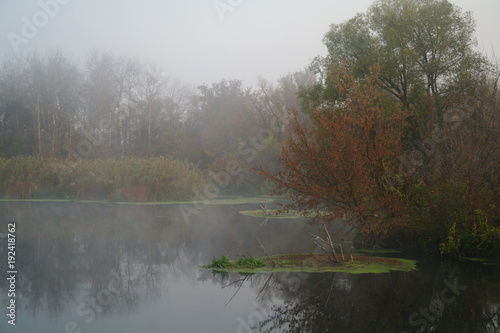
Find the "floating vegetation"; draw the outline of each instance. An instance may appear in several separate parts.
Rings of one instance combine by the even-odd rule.
[[[220,270],[221,269],[252,269],[266,266],[265,262],[259,259],[244,257],[241,258],[236,261],[231,261],[228,256],[223,255],[219,258],[214,258],[209,266],[204,266],[204,268],[212,268]]]
[[[364,256],[354,256],[352,262],[348,261],[337,264],[332,263],[326,255],[315,253],[307,253],[303,254],[296,254],[276,255],[269,258],[262,258],[254,259],[260,264],[250,267],[243,265],[239,266],[234,262],[230,261],[227,256],[223,256],[219,259],[214,259],[211,265],[201,267],[203,268],[214,269],[230,272],[251,273],[290,272],[341,272],[353,274],[380,273],[387,273],[393,271],[401,271],[406,272],[416,270],[416,261],[407,259]]]

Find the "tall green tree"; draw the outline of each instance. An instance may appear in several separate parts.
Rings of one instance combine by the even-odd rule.
[[[367,76],[370,67],[377,63],[380,67],[381,86],[408,106],[423,95],[432,96],[437,99],[441,96],[464,91],[473,86],[475,81],[481,78],[488,61],[476,50],[477,42],[474,34],[476,24],[470,12],[464,12],[458,7],[445,0],[377,0],[365,13],[359,14],[347,21],[339,24],[333,24],[324,38],[324,42],[328,49],[328,56],[316,60],[316,69],[325,71],[326,67],[340,64],[345,61],[349,63],[353,74],[358,78]]]

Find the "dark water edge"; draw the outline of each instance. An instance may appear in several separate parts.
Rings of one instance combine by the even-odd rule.
[[[500,332],[500,268],[481,263],[443,262],[434,258],[419,257],[418,271],[355,275],[343,273],[282,273],[247,275],[215,273],[198,267],[223,254],[249,253],[253,256],[263,256],[256,238],[260,240],[271,254],[306,252],[315,250],[308,234],[311,230],[302,220],[263,220],[238,214],[242,210],[258,209],[258,204],[205,206],[186,220],[177,205],[137,206],[80,203],[0,202],[1,231],[0,246],[0,303],[6,314],[8,301],[6,226],[10,220],[16,223],[16,258],[18,271],[16,285],[16,326],[9,325],[5,314],[0,319],[0,332],[317,332]]]

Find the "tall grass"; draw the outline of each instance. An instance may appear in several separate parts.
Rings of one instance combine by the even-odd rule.
[[[0,196],[6,198],[24,199],[39,198],[72,198],[92,200],[135,201],[159,201],[185,199],[192,198],[194,189],[203,186],[204,180],[201,172],[188,162],[167,158],[158,158],[140,159],[136,158],[97,160],[83,160],[78,163],[71,163],[67,161],[50,158],[22,157],[8,158],[0,158]]]

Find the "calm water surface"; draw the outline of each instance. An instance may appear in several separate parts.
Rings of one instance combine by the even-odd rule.
[[[420,259],[418,271],[406,273],[352,275],[343,273],[286,273],[247,275],[214,273],[198,267],[223,254],[249,253],[257,257],[263,255],[256,238],[257,236],[271,254],[313,251],[314,246],[310,240],[309,228],[302,220],[271,220],[265,224],[259,219],[238,214],[241,210],[258,209],[258,204],[232,205],[210,205],[186,222],[175,205],[159,205],[147,206],[87,203],[2,202],[0,206],[1,229],[0,248],[0,300],[3,308],[0,324],[0,332],[82,332],[146,332],[150,333],[203,332],[486,332],[500,332],[500,272],[497,265],[434,263]],[[10,221],[16,221],[16,262],[18,271],[16,285],[16,327],[7,323],[8,290],[6,225]]]

